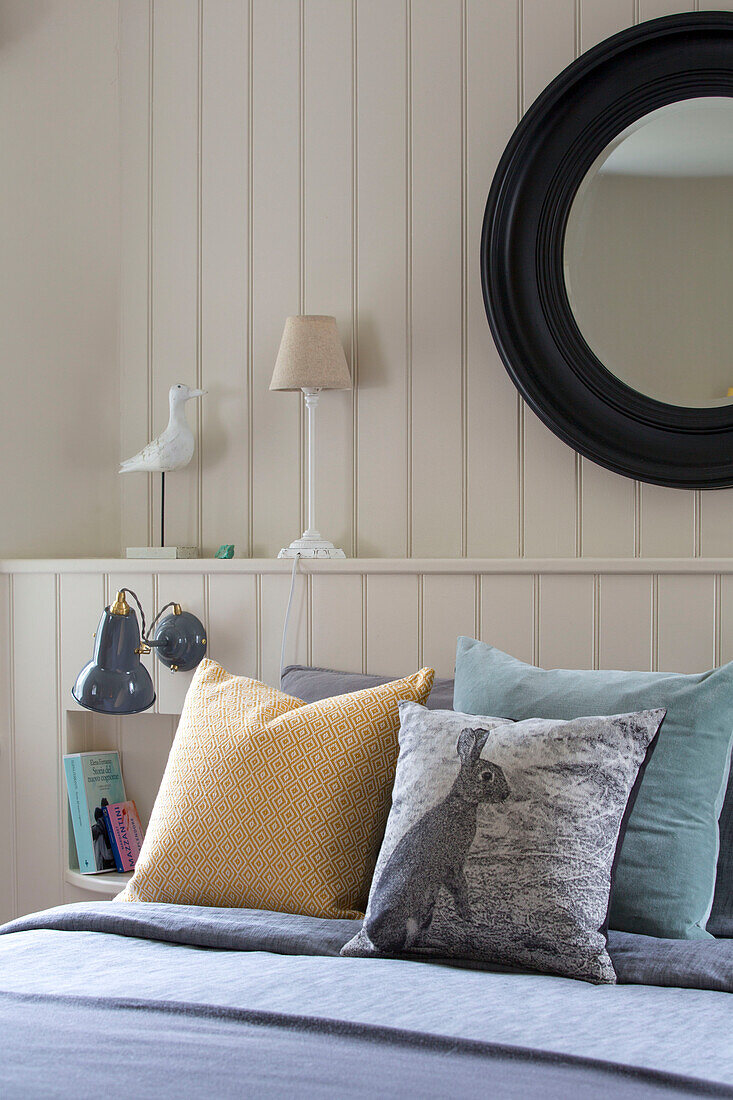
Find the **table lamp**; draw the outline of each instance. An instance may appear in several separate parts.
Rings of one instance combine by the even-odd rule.
[[[308,414],[308,525],[302,536],[280,551],[278,558],[345,558],[345,552],[322,537],[316,526],[315,515],[315,414],[321,391],[325,389],[351,389],[351,378],[335,320],[332,316],[299,315],[287,318],[269,390],[302,390]]]

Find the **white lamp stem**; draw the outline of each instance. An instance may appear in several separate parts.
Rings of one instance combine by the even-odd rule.
[[[320,398],[321,388],[302,388],[307,409],[308,453],[308,494],[307,527],[300,539],[295,540],[290,546],[281,550],[278,557],[287,558],[298,556],[305,558],[345,558],[344,551],[322,537],[316,526],[315,510],[316,506],[316,409]]]
[[[308,509],[307,528],[302,538],[321,540],[321,536],[316,527],[315,514],[316,480],[315,474],[316,460],[316,412],[320,395],[320,389],[311,390],[305,389],[303,390],[308,416]]]

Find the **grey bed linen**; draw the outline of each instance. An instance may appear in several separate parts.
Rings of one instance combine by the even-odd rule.
[[[32,930],[81,931],[99,932],[194,946],[240,951],[262,950],[278,954],[338,956],[345,943],[353,937],[361,922],[346,920],[332,920],[260,910],[146,903],[120,903],[93,902],[62,906],[25,916],[0,927],[0,935]],[[733,940],[701,941],[662,939],[611,930],[608,935],[608,949],[620,984],[637,984],[686,988],[733,993]],[[520,969],[468,961],[436,960],[446,965],[498,973],[532,973]]]
[[[19,919],[0,932],[0,1013],[6,1095],[54,1095],[46,1089],[17,1077],[23,1065],[53,1063],[57,1095],[75,1095],[75,1065],[92,1074],[108,1035],[116,1035],[115,1048],[136,1044],[132,1068],[115,1054],[115,1079],[138,1095],[173,1095],[162,1086],[187,1049],[188,1095],[240,1095],[217,1064],[220,1058],[240,1084],[245,1074],[250,1095],[337,1096],[347,1088],[356,1095],[479,1095],[492,1089],[501,1096],[608,1095],[635,1097],[664,1085],[671,1095],[706,1095],[705,1088],[688,1079],[705,1079],[716,1094],[733,1096],[733,998],[715,989],[733,987],[733,945],[724,940],[681,943],[620,934],[608,943],[622,982],[650,978],[675,985],[621,984],[604,988],[562,978],[518,972],[490,972],[411,960],[344,959],[337,954],[356,924],[252,911],[104,902],[67,906]],[[220,1075],[197,1083],[194,1052]],[[87,1038],[75,1042],[76,1062],[65,1047],[75,1030]],[[687,975],[711,988],[678,988]]]
[[[88,998],[7,998],[0,992],[0,1010],[10,1008],[3,1023],[1,1078],[5,1100],[54,1097],[77,1098],[97,1092],[100,1079],[112,1083],[115,1093],[153,1100],[163,1097],[210,1098],[248,1097],[375,1098],[500,1096],[509,1100],[567,1100],[568,1096],[606,1100],[609,1094],[627,1100],[651,1100],[655,1097],[733,1096],[731,1088],[660,1071],[648,1071],[481,1042],[461,1041],[385,1028],[281,1015],[158,1001],[145,1004]]]

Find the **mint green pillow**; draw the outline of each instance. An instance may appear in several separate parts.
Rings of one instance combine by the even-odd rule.
[[[480,641],[464,637],[458,639],[453,709],[466,713],[489,714],[513,719],[546,718],[564,719],[666,708],[667,713],[655,751],[648,763],[629,819],[616,871],[609,924],[614,929],[660,937],[683,939],[708,938],[705,926],[712,906],[719,844],[718,821],[726,788],[733,737],[733,662],[713,671],[689,675],[654,672],[544,670],[524,663]]]

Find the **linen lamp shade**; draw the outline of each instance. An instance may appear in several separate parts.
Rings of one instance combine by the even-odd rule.
[[[288,390],[351,389],[351,379],[335,318],[331,316],[301,315],[287,318],[269,390]]]

